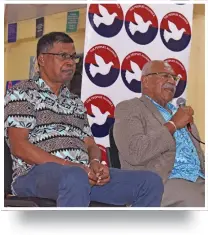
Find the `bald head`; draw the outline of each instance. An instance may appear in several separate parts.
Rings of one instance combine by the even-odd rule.
[[[161,60],[152,60],[154,61],[150,61],[146,63],[143,67],[142,72],[142,76],[145,76],[151,73],[166,72],[166,73],[175,74],[174,70],[172,68],[169,63]]]

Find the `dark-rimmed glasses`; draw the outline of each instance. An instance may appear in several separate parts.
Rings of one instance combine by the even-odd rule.
[[[79,58],[76,53],[72,54],[72,55],[68,53],[62,52],[64,53],[54,53],[46,52],[41,54],[45,54],[57,56],[62,60],[64,61],[65,60],[71,60],[76,63],[78,62]]]

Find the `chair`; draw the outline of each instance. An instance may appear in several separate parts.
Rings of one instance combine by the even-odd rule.
[[[110,146],[111,147],[107,148],[107,154],[109,165],[109,167],[117,168],[120,169],[121,167],[119,157],[119,152],[115,143],[115,141],[113,135],[113,126],[112,126],[109,131],[109,134]]]
[[[9,147],[8,146],[4,140],[4,207],[56,207],[56,201],[50,199],[34,197],[20,197],[12,195],[11,189],[12,177],[12,161]],[[89,206],[92,207],[121,207],[117,205],[113,205],[102,203],[92,201]]]

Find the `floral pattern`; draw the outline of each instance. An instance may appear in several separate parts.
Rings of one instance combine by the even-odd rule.
[[[204,178],[204,174],[202,172],[200,167],[200,163],[196,148],[195,147],[190,137],[186,128],[181,128],[183,129],[176,130],[174,134],[174,137],[176,141],[176,154],[175,159],[174,166],[170,175],[169,178],[176,178],[188,180],[193,182],[197,182],[196,181],[199,176],[203,178]],[[168,108],[172,111],[172,115],[168,111],[153,100],[147,96],[153,103],[166,121],[168,122],[177,111],[176,107],[170,103],[167,104]]]

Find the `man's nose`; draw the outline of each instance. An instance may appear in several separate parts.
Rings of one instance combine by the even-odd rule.
[[[75,61],[73,59],[69,58],[70,59],[66,59],[65,64],[66,62],[66,65],[70,67],[74,65],[75,63]]]
[[[175,79],[172,77],[173,78],[169,78],[168,80],[169,84],[170,82],[171,84],[176,86],[177,83]]]

